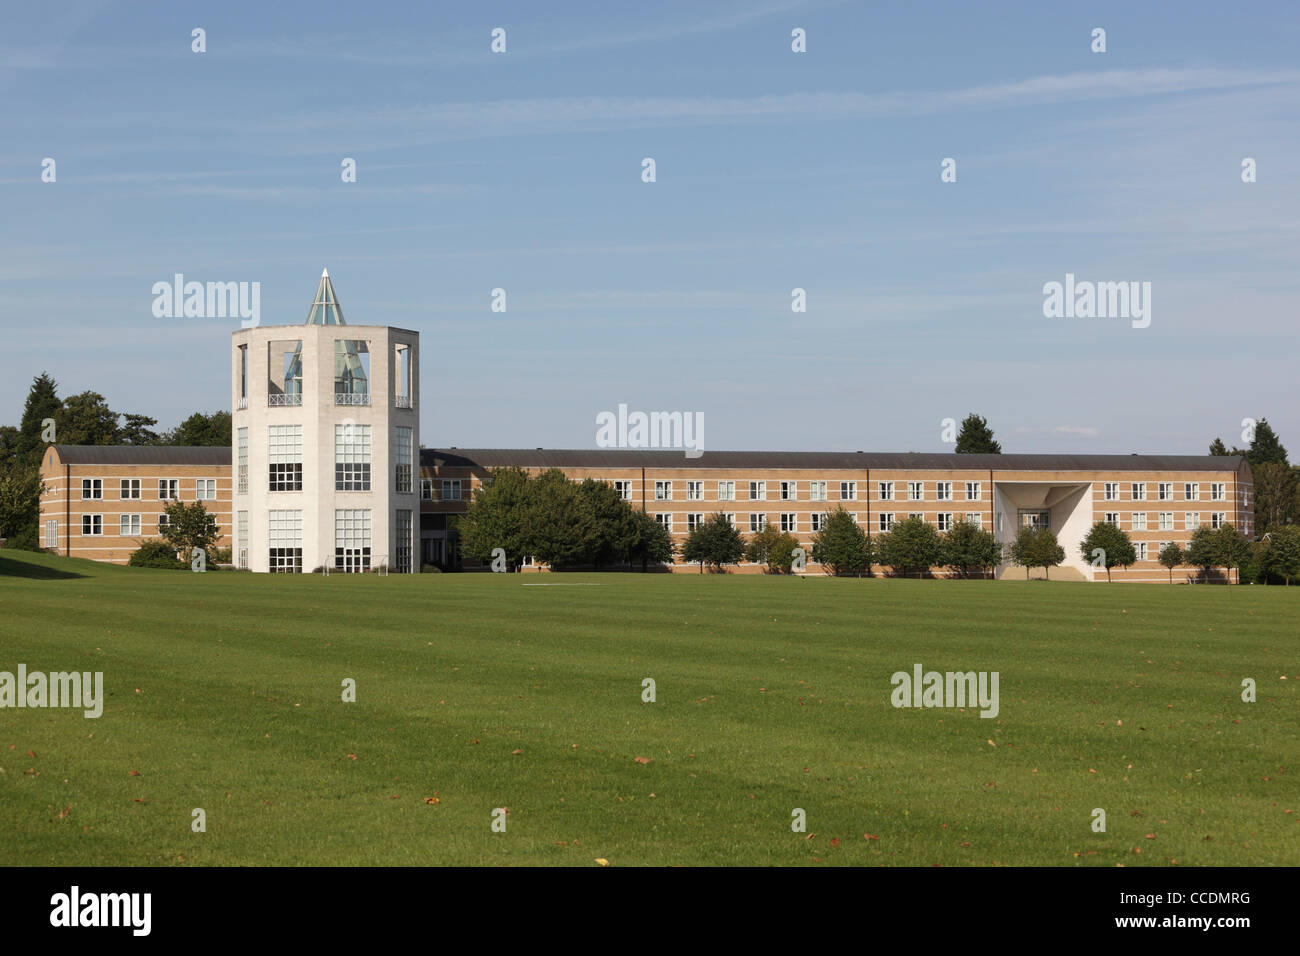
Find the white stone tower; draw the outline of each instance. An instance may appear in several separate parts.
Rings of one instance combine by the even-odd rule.
[[[232,338],[232,407],[234,554],[235,565],[257,571],[310,572],[322,566],[332,572],[356,572],[386,568],[397,574],[418,571],[419,479],[418,332],[388,327],[346,324],[327,271],[323,271],[309,315],[302,325],[262,326],[234,331]]]

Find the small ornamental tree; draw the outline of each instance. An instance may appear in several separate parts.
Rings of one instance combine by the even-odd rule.
[[[1036,530],[1032,545],[1032,554],[1033,566],[1040,566],[1044,567],[1046,579],[1050,580],[1050,567],[1058,566],[1065,560],[1065,553],[1054,533],[1048,529],[1044,528]]]
[[[1185,563],[1185,558],[1183,550],[1177,542],[1168,542],[1158,555],[1158,560],[1160,564],[1168,569],[1171,584],[1173,569]]]
[[[1218,566],[1217,553],[1214,538],[1214,532],[1208,525],[1202,525],[1194,530],[1187,548],[1184,553],[1185,563],[1200,568],[1204,581],[1208,583],[1211,571]]]
[[[971,522],[959,519],[943,538],[940,563],[963,577],[969,577],[974,570],[983,573],[989,572],[1002,561],[1002,548],[994,535]]]
[[[1095,566],[1097,562],[1106,570],[1108,583],[1111,581],[1111,568],[1116,567],[1127,568],[1137,561],[1136,550],[1129,536],[1116,525],[1105,521],[1095,523],[1080,544],[1080,553],[1085,562]]]
[[[505,553],[508,569],[514,572],[529,553],[526,549],[525,514],[528,503],[530,476],[519,467],[493,469],[471,500],[465,513],[455,522],[461,553],[484,562],[491,560],[494,549],[501,548]]]
[[[187,503],[172,499],[164,508],[168,521],[160,531],[161,539],[178,554],[181,561],[188,564],[192,561],[195,549],[203,551],[205,566],[218,535],[216,518],[198,501]]]
[[[813,536],[811,556],[814,561],[830,568],[833,575],[859,575],[870,568],[872,557],[872,544],[869,537],[848,512],[841,506],[828,514],[821,530]]]
[[[1213,532],[1213,550],[1217,557],[1216,563],[1227,570],[1227,584],[1232,585],[1232,570],[1237,570],[1239,581],[1241,568],[1249,560],[1251,552],[1251,543],[1230,523],[1225,523]]]
[[[735,564],[743,557],[745,546],[739,532],[722,513],[714,513],[690,532],[683,548],[683,559],[688,562],[699,562],[702,574],[706,564],[712,571],[720,572],[724,564]]]
[[[1032,526],[1021,526],[1015,538],[1007,547],[1007,555],[1009,562],[1025,568],[1027,581],[1030,576],[1030,569],[1033,565],[1034,554],[1033,550],[1035,530]]]
[[[751,536],[743,557],[749,562],[765,565],[767,573],[791,573],[794,558],[793,551],[800,545],[797,538],[774,527],[769,526]]]
[[[1268,574],[1282,577],[1288,587],[1291,577],[1300,576],[1300,526],[1288,525],[1271,532],[1265,541],[1262,559],[1263,568]]]
[[[640,562],[643,571],[647,570],[649,564],[669,564],[673,559],[675,548],[670,532],[658,521],[652,515],[633,509],[632,537],[628,545],[628,555],[629,563]]]
[[[895,574],[916,571],[919,575],[939,564],[942,556],[941,540],[935,527],[919,517],[910,517],[894,524],[890,531],[880,537],[877,548],[879,562],[889,567]]]

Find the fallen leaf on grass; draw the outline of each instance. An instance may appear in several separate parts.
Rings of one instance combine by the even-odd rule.
[[[58,812],[57,817],[60,819],[66,819],[70,812],[72,806],[66,806],[63,810]]]
[[[840,846],[840,840],[837,838],[832,838],[830,841],[830,847],[836,848]]]
[[[135,770],[128,771],[129,776],[141,776],[140,772]]]
[[[608,860],[603,858],[596,858],[594,861],[603,867],[607,867],[610,865]]]
[[[512,755],[518,755],[522,754],[523,751],[520,749],[516,749],[512,751]]]
[[[437,797],[429,797],[425,799],[424,803],[431,805],[436,805],[440,803],[440,799]]]
[[[641,756],[634,757],[634,762],[644,765],[652,762],[652,758],[649,758]]]

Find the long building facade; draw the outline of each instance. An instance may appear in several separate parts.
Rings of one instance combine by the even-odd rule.
[[[232,338],[232,446],[227,448],[50,445],[42,462],[41,545],[66,555],[124,564],[144,539],[159,536],[169,500],[198,500],[216,516],[220,547],[230,547],[234,565],[256,571],[418,572],[425,565],[463,567],[453,524],[494,468],[559,469],[575,482],[590,478],[611,483],[630,504],[656,517],[680,547],[691,530],[715,511],[725,514],[745,537],[768,526],[790,532],[808,549],[829,512],[844,507],[872,537],[915,514],[944,532],[959,520],[975,523],[1009,543],[1024,524],[1052,529],[1067,553],[1055,576],[1091,581],[1107,577],[1079,554],[1079,543],[1096,521],[1113,522],[1130,535],[1139,553],[1132,568],[1111,571],[1113,580],[1164,582],[1171,578],[1156,558],[1166,542],[1188,543],[1195,528],[1230,523],[1249,536],[1254,532],[1250,465],[1241,456],[993,455],[706,451],[690,459],[680,451],[420,448],[419,333],[392,327],[346,325],[328,274],[323,273],[306,323],[241,329]],[[694,571],[678,559],[665,570]],[[742,563],[735,570],[758,573],[762,567]]]

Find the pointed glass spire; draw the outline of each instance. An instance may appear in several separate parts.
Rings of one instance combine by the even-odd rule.
[[[309,315],[304,324],[329,325],[346,325],[342,312],[337,300],[327,269],[323,269],[322,274]]]

